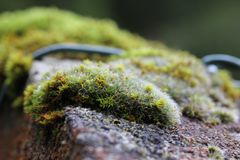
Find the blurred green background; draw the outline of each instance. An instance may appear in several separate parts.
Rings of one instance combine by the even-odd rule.
[[[123,28],[136,33],[149,39],[159,40],[171,47],[190,51],[199,56],[211,53],[225,53],[234,55],[240,58],[240,46],[239,42],[240,32],[240,0],[158,0],[77,0],[17,0],[13,1],[7,0],[1,0],[0,5],[0,12],[23,9],[33,6],[55,6],[59,8],[70,10],[86,16],[101,18],[109,18],[114,20]]]

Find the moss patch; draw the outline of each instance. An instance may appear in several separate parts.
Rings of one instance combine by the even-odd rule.
[[[26,10],[6,13],[0,15],[0,88],[3,84],[7,84],[11,89],[10,94],[17,92],[19,92],[19,86],[25,86],[23,85],[15,85],[16,79],[21,80],[22,83],[26,77],[26,72],[30,69],[31,63],[30,61],[32,52],[42,47],[56,43],[77,43],[96,44],[116,47],[128,50],[129,49],[147,45],[148,42],[141,38],[126,31],[120,30],[116,24],[109,20],[99,20],[83,17],[67,11],[63,11],[55,8],[34,8]],[[82,55],[74,58],[93,58],[86,55]],[[95,61],[100,56],[94,56]],[[17,95],[11,96],[16,97]]]
[[[209,146],[208,148],[209,154],[209,158],[217,160],[224,160],[223,151],[219,148],[215,146]]]
[[[49,80],[44,81],[36,89],[34,86],[30,86],[25,92],[25,112],[33,116],[36,121],[46,124],[46,121],[50,123],[55,119],[55,115],[59,116],[59,114],[55,114],[56,111],[61,110],[66,106],[71,105],[79,105],[83,107],[89,107],[93,109],[107,113],[133,121],[139,122],[159,124],[165,126],[171,126],[180,123],[180,115],[179,110],[175,102],[171,99],[159,88],[139,78],[122,73],[117,73],[106,65],[100,65],[95,64],[89,65],[85,64],[73,70],[65,73],[58,73]],[[146,86],[151,86],[151,93],[146,91]]]
[[[154,44],[140,37],[119,29],[117,25],[113,22],[108,20],[99,20],[83,17],[70,12],[60,10],[53,8],[34,8],[28,10],[6,13],[0,16],[0,87],[4,84],[8,85],[9,89],[9,93],[8,97],[15,100],[14,104],[17,105],[22,102],[21,97],[17,98],[20,94],[20,86],[24,86],[24,82],[27,76],[31,63],[31,53],[36,50],[47,45],[55,43],[81,43],[96,44],[116,47],[124,49],[126,52],[119,56],[108,57],[107,59],[100,58],[96,56],[90,57],[85,55],[73,58],[83,59],[89,58],[95,61],[101,60],[105,60],[106,64],[97,63],[89,61],[84,64],[74,71],[59,73],[49,79],[51,80],[45,80],[38,86],[29,86],[25,92],[25,98],[24,103],[26,112],[32,115],[35,120],[44,124],[49,123],[62,116],[62,107],[69,105],[80,105],[113,114],[120,117],[135,121],[151,123],[172,124],[177,123],[180,115],[177,110],[181,110],[184,115],[190,118],[213,124],[227,123],[237,121],[238,117],[234,113],[236,110],[236,101],[240,98],[239,90],[234,88],[230,75],[223,70],[218,73],[213,75],[209,74],[201,61],[187,52],[170,49],[159,43]],[[180,106],[172,115],[163,115],[174,108],[165,106],[176,106],[171,104],[174,100]],[[134,110],[137,106],[140,110]],[[160,119],[165,116],[167,119]],[[120,78],[122,75],[125,79]]]
[[[184,116],[202,121],[208,124],[215,124],[238,122],[238,112],[236,112],[236,102],[229,92],[226,92],[222,84],[228,83],[229,90],[234,93],[235,97],[239,96],[237,89],[233,85],[232,80],[229,76],[227,81],[217,74],[215,75],[208,74],[206,67],[196,58],[185,52],[178,51],[170,52],[172,50],[166,50],[166,52],[155,49],[138,49],[135,51],[131,50],[129,54],[125,53],[123,60],[119,60],[110,63],[114,69],[115,66],[124,65],[125,70],[124,72],[130,73],[139,77],[156,85],[163,91],[170,95],[179,105]],[[151,91],[151,86],[145,86],[145,91],[147,92]],[[137,57],[137,50],[141,56]],[[136,56],[131,57],[131,53]],[[217,81],[223,82],[221,84]]]

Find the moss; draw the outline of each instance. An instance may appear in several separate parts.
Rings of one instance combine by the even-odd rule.
[[[149,93],[153,91],[153,86],[150,84],[149,84],[145,86],[145,91]]]
[[[125,71],[125,66],[123,64],[119,64],[116,66],[116,70],[121,72]]]
[[[151,56],[151,57],[155,56],[159,56],[163,57],[169,55],[170,52],[172,51],[168,48],[163,46],[164,47],[158,48],[154,48],[146,45],[144,46],[140,46],[140,47],[128,50],[119,56],[123,59],[130,59],[142,57],[146,57]],[[120,58],[115,56],[113,57],[112,58],[112,59],[116,59]],[[171,52],[174,53],[174,52],[175,51]]]
[[[232,82],[232,79],[229,73],[230,72],[228,72],[224,70],[220,70],[217,74],[219,78],[218,80],[218,84],[225,93],[231,98],[235,100],[240,99],[240,94],[239,90],[237,90],[234,86]]]
[[[237,121],[235,120],[233,115],[235,114],[225,110],[217,110],[219,111],[214,111],[213,114],[213,116],[218,118],[219,119],[221,123],[231,123]]]
[[[204,114],[205,112],[203,111],[199,108],[198,108],[191,106],[185,106],[182,111],[183,115],[190,118],[194,119],[203,120],[204,118]]]
[[[130,98],[133,100],[137,100],[139,96],[137,92],[133,92],[131,93],[130,94]]]
[[[154,102],[154,105],[158,106],[156,107],[160,109],[165,106],[167,102],[166,101],[165,99],[161,98],[157,100]]]
[[[108,108],[116,106],[117,104],[113,96],[112,96],[105,98],[100,98],[96,100],[99,102],[99,106],[103,108]]]
[[[213,116],[209,116],[208,118],[207,116],[207,120],[206,118],[205,123],[209,126],[214,126],[218,125],[222,123],[219,118]]]
[[[192,119],[196,119],[208,124],[215,125],[223,123],[238,122],[238,116],[234,113],[236,109],[235,101],[228,97],[223,96],[224,92],[222,89],[221,85],[216,85],[212,79],[212,75],[209,74],[203,64],[198,60],[194,57],[183,54],[182,59],[177,58],[170,53],[169,52],[167,56],[163,53],[158,53],[156,49],[153,49],[152,53],[150,49],[146,50],[146,49],[141,50],[137,49],[140,53],[143,52],[146,57],[139,57],[135,56],[135,58],[127,58],[123,60],[119,60],[110,63],[113,69],[114,67],[114,62],[116,67],[119,64],[125,65],[125,72],[130,73],[139,77],[156,85],[163,91],[170,95],[179,105],[184,116]],[[226,116],[225,118],[215,114],[221,112],[219,113],[226,112]],[[150,87],[145,86],[145,93],[151,91]],[[217,94],[218,98],[213,98],[213,89]],[[232,80],[230,78],[228,82],[232,84]],[[138,95],[133,93],[132,98]],[[176,52],[176,54],[180,54],[181,53]],[[154,53],[153,56],[150,55]],[[215,75],[216,77],[219,75]],[[220,77],[217,79],[221,79]],[[148,56],[147,51],[149,54]]]
[[[80,68],[75,69],[72,71],[64,73],[58,73],[49,80],[44,82],[36,89],[32,92],[33,86],[26,90],[25,95],[25,111],[34,117],[36,121],[41,121],[45,114],[51,113],[52,111],[61,110],[67,105],[80,105],[83,107],[89,107],[93,109],[107,113],[130,120],[143,123],[156,123],[165,126],[169,126],[177,124],[180,122],[180,114],[177,105],[164,93],[160,89],[153,85],[152,93],[146,94],[144,86],[151,85],[146,82],[135,77],[130,77],[126,74],[121,74],[113,72],[109,67],[105,65],[101,67],[94,65],[81,65]],[[46,117],[44,122],[48,121]],[[137,96],[133,96],[134,92]]]
[[[5,82],[7,85],[16,84],[18,80],[24,77],[26,77],[31,66],[31,57],[27,56],[24,56],[24,55],[20,53],[16,53],[16,54],[13,55],[13,54],[9,56],[7,63],[6,63],[4,72],[6,76],[6,78]]]
[[[153,59],[150,61],[144,61],[136,59],[137,58],[133,59],[132,63],[136,65],[136,67],[140,68],[141,69],[143,73],[156,72],[154,73],[164,74],[168,74],[172,76],[183,80],[190,84],[193,87],[201,83],[206,83],[204,78],[205,72],[204,68],[200,65],[200,63],[197,59],[193,58],[188,58],[176,59],[178,58],[175,58],[179,56],[175,55],[174,56],[170,54],[171,55],[158,55],[158,57],[162,57],[166,61],[165,64],[158,65],[156,61]],[[197,70],[198,72],[195,71]]]
[[[56,122],[55,121],[62,118],[64,114],[64,112],[62,111],[51,111],[51,112],[43,114],[41,118],[39,120],[39,124],[43,125],[47,125],[52,122]]]
[[[215,108],[214,104],[207,96],[203,96],[197,93],[194,93],[194,94],[190,96],[189,101],[190,99],[190,103],[186,103],[183,108],[183,114],[188,117],[195,119],[202,120],[200,121],[205,121],[207,117],[209,117],[211,115],[213,108]]]
[[[208,153],[209,158],[217,160],[224,160],[223,151],[219,148],[215,146],[208,146],[208,150],[209,154]]]
[[[20,91],[19,85],[15,84],[16,80],[20,80],[20,82],[24,82],[31,63],[29,59],[32,52],[44,46],[56,43],[81,43],[105,45],[121,48],[126,50],[148,45],[148,42],[136,35],[130,34],[129,32],[119,29],[115,23],[109,20],[100,20],[83,17],[67,11],[63,11],[55,8],[33,8],[27,10],[5,13],[0,16],[0,69],[0,88],[4,83],[10,86],[13,90],[8,92],[11,94]],[[77,56],[73,58],[94,58],[95,60],[99,58],[98,56],[89,57],[85,55]],[[12,95],[13,99],[17,95]],[[69,55],[66,54],[65,57]]]
[[[34,92],[36,88],[36,85],[27,85],[29,86],[25,89],[24,94],[24,106],[29,106],[33,105],[32,104],[32,97]],[[30,108],[28,108],[26,107],[25,110],[25,112],[30,113],[31,112]]]
[[[16,43],[19,48],[23,47],[24,48],[29,44],[34,44],[34,42],[38,42],[37,46],[42,43],[56,42],[57,41],[65,40],[69,41],[74,40],[79,42],[103,44],[110,46],[113,46],[126,49],[139,47],[147,42],[143,39],[135,35],[130,34],[126,31],[119,30],[119,29],[115,23],[109,20],[98,20],[90,18],[83,17],[73,13],[66,11],[62,11],[55,8],[33,8],[28,10],[13,12],[0,15],[1,22],[0,27],[0,37],[9,36],[13,36],[11,39],[19,43]],[[23,36],[25,41],[19,41]],[[36,34],[32,34],[35,32],[36,30]]]
[[[30,107],[25,105],[26,112],[31,114],[38,121],[38,117],[41,117],[42,109],[49,111],[47,106],[51,106],[53,111],[65,106],[78,104],[121,117],[133,121],[149,123],[163,123],[158,116],[149,111],[151,118],[142,116],[146,111],[144,110],[136,113],[130,107],[134,107],[148,104],[150,106],[156,108],[155,112],[167,111],[165,106],[169,104],[169,98],[156,97],[156,90],[159,90],[162,94],[165,91],[177,102],[184,116],[192,119],[196,119],[208,124],[215,125],[225,123],[236,122],[239,116],[234,114],[236,108],[227,107],[222,101],[217,101],[211,98],[211,93],[209,92],[209,88],[214,87],[216,88],[215,84],[208,83],[211,81],[211,77],[206,71],[204,67],[196,60],[196,68],[189,67],[194,73],[197,67],[201,71],[197,72],[203,74],[199,76],[206,76],[202,82],[201,78],[196,78],[198,82],[195,86],[183,79],[181,79],[171,74],[159,72],[152,72],[151,70],[143,72],[145,68],[137,67],[135,62],[131,58],[108,62],[107,64],[97,63],[90,61],[86,61],[77,68],[70,72],[58,73],[50,79],[47,79],[42,82],[39,88],[35,88],[35,90],[30,97],[30,103],[26,100]],[[169,58],[161,57],[149,57],[140,57],[135,60],[142,64],[147,64],[160,67],[161,66],[168,65]],[[124,69],[119,72],[119,66]],[[126,106],[131,106],[126,110]],[[131,87],[135,85],[135,89]],[[98,106],[97,108],[90,106]],[[177,116],[181,116],[180,112]],[[194,59],[191,63],[195,61]]]
[[[12,99],[17,97],[21,95],[22,94],[22,90],[25,86],[26,81],[28,74],[28,72],[31,66],[31,61],[32,61],[31,57],[27,56],[26,57],[20,53],[16,53],[14,54],[10,54],[8,60],[5,65],[4,72],[4,77],[6,77],[4,83],[4,84],[8,86],[8,98]],[[13,101],[13,106],[15,106],[20,104],[22,103],[17,103],[17,101],[15,101],[14,103]],[[21,97],[17,98],[20,99],[21,99]]]
[[[170,49],[161,44],[154,44],[138,36],[119,29],[117,25],[113,22],[108,20],[99,20],[83,17],[70,12],[63,11],[53,8],[35,8],[31,9],[4,14],[0,16],[0,85],[6,84],[10,87],[9,97],[13,99],[19,96],[21,90],[18,86],[23,86],[29,69],[31,65],[31,53],[36,50],[42,47],[50,44],[63,42],[72,43],[81,43],[96,44],[123,48],[126,52],[119,56],[114,56],[107,58],[100,58],[97,56],[90,57],[86,55],[74,57],[80,59],[88,58],[95,61],[103,60],[108,64],[97,63],[90,61],[85,61],[85,63],[73,71],[65,73],[59,73],[37,85],[28,87],[25,92],[24,103],[26,113],[30,114],[38,122],[43,122],[46,124],[56,119],[46,119],[49,115],[60,112],[66,105],[73,104],[78,104],[95,109],[134,121],[154,123],[173,124],[173,121],[177,122],[180,115],[177,108],[171,115],[164,115],[170,110],[174,109],[171,97],[178,103],[183,115],[193,119],[197,119],[206,123],[210,122],[216,124],[234,122],[238,119],[233,113],[236,109],[236,102],[239,98],[239,91],[234,88],[231,77],[224,71],[220,71],[218,74],[210,75],[201,61],[187,52]],[[21,97],[14,102],[17,104],[21,102]],[[61,115],[55,114],[58,119]],[[133,109],[139,107],[139,111]],[[222,114],[223,111],[227,113],[227,115]]]

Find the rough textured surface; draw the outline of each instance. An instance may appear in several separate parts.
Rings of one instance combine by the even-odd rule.
[[[162,129],[154,125],[138,124],[121,119],[117,119],[112,116],[107,116],[100,113],[79,107],[74,109],[68,108],[65,113],[67,121],[70,128],[70,132],[73,136],[76,143],[80,143],[87,144],[91,146],[94,145],[96,150],[99,148],[108,150],[108,147],[112,145],[110,153],[115,153],[118,149],[118,153],[123,150],[126,153],[131,153],[127,156],[132,156],[131,154],[136,154],[137,159],[143,158],[144,159],[163,159],[167,158],[188,159],[207,159],[209,153],[208,146],[218,146],[224,153],[224,157],[228,159],[239,159],[240,151],[239,149],[240,145],[240,140],[235,136],[239,134],[240,124],[233,124],[226,126],[209,127],[199,122],[192,122],[184,118],[182,124],[177,127],[166,129]],[[104,139],[102,135],[107,135]],[[112,143],[108,142],[112,140]],[[94,142],[92,138],[94,137]]]
[[[239,123],[227,125],[221,125],[213,127],[209,127],[202,123],[197,121],[191,121],[186,118],[183,119],[183,123],[177,127],[162,129],[155,125],[139,124],[121,119],[115,117],[111,115],[106,115],[95,111],[80,107],[73,108],[68,106],[65,111],[65,122],[59,131],[57,135],[46,138],[40,138],[37,135],[43,128],[29,128],[28,132],[20,134],[25,134],[25,139],[16,155],[24,159],[85,159],[102,160],[115,158],[123,160],[128,159],[157,159],[190,159],[203,160],[208,159],[210,153],[208,149],[209,146],[215,146],[220,148],[223,153],[225,159],[240,159],[240,141],[239,136],[240,127]]]
[[[225,159],[240,159],[240,124],[237,122],[224,125],[209,126],[198,120],[192,120],[183,116],[180,125],[168,128],[161,128],[157,125],[131,122],[108,114],[99,113],[94,110],[88,109],[82,106],[65,106],[64,115],[64,123],[60,126],[54,126],[40,127],[34,122],[29,125],[26,132],[21,133],[21,136],[24,137],[17,149],[15,155],[24,159],[93,159],[100,160],[116,158],[123,160],[128,159],[184,159],[190,159],[203,160],[207,159],[213,155],[209,147],[213,146],[219,148]],[[60,61],[53,59],[47,59],[42,62],[35,62],[31,72],[32,82],[36,83],[40,82],[38,78],[33,78],[46,73],[48,70],[50,74],[54,74],[56,71],[53,66],[57,66],[61,62],[64,69],[72,69],[71,65],[66,65],[73,62],[68,60]],[[44,65],[44,72],[36,72],[40,69],[41,71]],[[43,135],[38,135],[43,131]],[[57,128],[57,134],[54,132]]]
[[[14,106],[22,106],[22,91],[19,86],[23,86],[32,62],[31,53],[38,48],[49,44],[61,42],[72,42],[96,44],[119,47],[127,51],[120,56],[105,59],[95,56],[74,56],[79,59],[90,58],[94,61],[82,61],[45,59],[41,62],[34,62],[34,66],[30,74],[29,83],[34,83],[25,89],[24,106],[26,122],[22,116],[11,119],[12,128],[5,123],[8,115],[4,115],[0,120],[3,127],[2,137],[0,145],[5,147],[6,137],[12,136],[11,143],[19,144],[11,151],[13,159],[114,159],[153,159],[239,159],[239,110],[237,103],[240,97],[239,91],[233,85],[231,78],[226,71],[220,71],[214,74],[209,73],[201,61],[187,52],[172,50],[160,44],[154,45],[150,42],[120,29],[113,23],[108,21],[99,21],[78,16],[71,13],[52,9],[35,8],[30,10],[2,15],[0,27],[0,85],[8,85],[9,90],[7,99],[14,100]],[[24,122],[23,128],[18,124],[20,122]],[[7,148],[11,149],[14,145],[8,145]],[[10,106],[9,101],[5,101],[6,105]],[[98,61],[104,59],[104,64]]]
[[[115,123],[113,117],[108,117],[102,114],[97,114],[96,112],[81,108],[75,109],[67,108],[65,113],[66,117],[66,121],[69,128],[70,137],[74,142],[82,147],[80,154],[84,158],[89,157],[87,158],[99,159],[97,158],[104,159],[139,159],[144,158],[147,156],[142,144],[140,145],[133,141],[133,136],[127,132],[124,132],[114,124],[121,122],[115,119]]]

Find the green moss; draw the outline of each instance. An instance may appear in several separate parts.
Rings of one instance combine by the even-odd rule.
[[[42,121],[43,115],[51,113],[52,111],[61,110],[68,105],[79,105],[83,107],[89,107],[93,109],[107,113],[130,120],[147,123],[157,123],[164,126],[169,126],[174,125],[180,122],[180,116],[178,108],[174,101],[171,100],[168,96],[155,86],[152,87],[152,92],[146,94],[144,86],[152,85],[136,77],[132,77],[125,74],[121,74],[114,72],[106,65],[100,67],[97,65],[81,65],[80,67],[69,72],[63,73],[58,73],[49,80],[44,82],[36,89],[32,92],[34,87],[32,86],[25,91],[25,112],[33,116],[36,121]],[[49,120],[45,118],[45,120]]]
[[[125,66],[123,64],[119,64],[117,65],[116,66],[116,70],[121,72],[125,71]]]
[[[154,87],[150,84],[149,84],[145,86],[145,91],[149,93],[152,92],[153,88]]]
[[[187,58],[183,56],[184,57],[180,59],[176,58],[181,55],[174,55],[174,56],[170,53],[169,55],[159,54],[158,57],[163,57],[161,58],[165,60],[165,64],[160,64],[160,65],[153,59],[150,61],[145,61],[139,60],[135,58],[132,61],[132,63],[142,70],[143,73],[156,72],[154,73],[163,74],[168,74],[171,76],[185,81],[193,87],[202,83],[207,83],[204,76],[206,75],[205,72],[204,68],[199,61],[195,58],[190,56],[192,58]],[[177,52],[174,54],[178,54]]]
[[[240,99],[240,94],[239,90],[237,90],[234,86],[232,82],[232,79],[230,75],[227,71],[223,70],[221,70],[217,73],[217,77],[219,77],[217,84],[218,85],[219,85],[224,92],[231,98],[235,100]]]
[[[162,98],[159,99],[154,102],[155,107],[156,105],[157,107],[157,108],[161,109],[163,107],[167,104],[166,100]]]
[[[6,13],[0,15],[0,68],[0,87],[4,84],[9,85],[12,90],[8,92],[12,94],[12,98],[16,97],[15,92],[19,92],[20,89],[15,82],[24,82],[27,73],[31,64],[30,56],[33,51],[45,46],[56,43],[82,43],[104,45],[116,47],[128,50],[130,49],[148,45],[148,43],[143,39],[124,30],[120,30],[116,24],[109,20],[100,20],[83,17],[67,11],[63,11],[55,8],[34,8],[26,10]],[[90,58],[98,59],[99,56],[90,57],[86,55],[74,56],[79,59]]]
[[[219,119],[221,123],[231,123],[236,121],[234,118],[234,113],[228,112],[230,111],[222,110],[217,110],[219,111],[214,111],[213,114],[213,116],[218,118]]]
[[[23,86],[31,64],[31,53],[36,50],[47,45],[55,43],[81,43],[96,44],[117,47],[126,50],[121,56],[115,56],[107,58],[99,58],[99,56],[90,57],[86,55],[76,56],[73,58],[82,59],[88,58],[95,61],[104,60],[107,64],[96,63],[91,61],[87,61],[74,71],[63,73],[58,73],[49,80],[45,79],[42,83],[27,88],[24,99],[25,111],[32,116],[38,122],[46,124],[60,117],[63,107],[72,104],[78,104],[134,121],[153,123],[170,124],[177,123],[180,115],[177,109],[171,106],[176,106],[169,97],[172,97],[179,105],[179,110],[181,110],[184,116],[202,121],[208,123],[216,124],[234,122],[239,118],[232,113],[236,110],[235,102],[239,99],[240,91],[234,88],[231,77],[223,70],[214,75],[210,75],[201,61],[187,52],[170,49],[161,44],[154,44],[126,31],[120,30],[114,22],[107,20],[99,20],[83,17],[70,12],[60,10],[53,8],[34,8],[31,9],[4,14],[0,16],[0,86],[4,84],[9,85],[9,97],[12,99],[19,97],[15,102],[15,105],[21,103],[20,90],[19,86]],[[168,113],[171,109],[172,115]],[[139,107],[137,111],[134,107]],[[226,111],[226,115],[222,113]]]
[[[27,74],[28,76],[28,72],[31,66],[31,57],[22,55],[21,53],[16,53],[15,55],[11,54],[8,59],[10,60],[6,62],[4,73],[5,71],[6,78],[5,82],[8,86],[12,84],[17,85],[18,80],[19,80],[26,77]]]
[[[208,124],[215,124],[215,125],[223,123],[238,122],[238,115],[234,114],[236,111],[236,106],[235,101],[228,97],[222,96],[226,93],[222,89],[222,85],[216,85],[212,79],[212,75],[209,74],[203,64],[198,60],[194,57],[188,55],[187,53],[183,54],[182,58],[176,58],[176,56],[169,52],[167,56],[163,53],[165,52],[159,53],[154,48],[151,54],[150,48],[149,50],[143,49],[143,53],[147,56],[141,57],[130,58],[124,58],[124,60],[119,60],[110,63],[113,68],[119,64],[125,65],[125,72],[130,73],[139,77],[156,85],[163,91],[170,95],[179,105],[184,116],[192,119],[196,119]],[[215,114],[220,112],[225,112],[226,116],[221,117],[220,115]],[[148,86],[145,86],[145,91],[148,92],[151,90]],[[213,97],[213,89],[217,94],[218,98]],[[229,79],[228,83],[232,85],[232,81],[233,80]],[[137,49],[140,53],[142,56],[141,50]],[[220,79],[221,79],[218,75],[214,75]],[[133,94],[133,98],[138,95]],[[182,54],[180,53],[176,52],[176,54]],[[137,55],[137,52],[133,54]],[[150,55],[154,53],[153,56]],[[237,89],[231,88],[235,90]],[[148,56],[147,51],[149,54]]]
[[[101,98],[97,99],[98,103],[99,101],[99,106],[103,108],[108,108],[116,106],[117,104],[114,98],[114,96],[109,96],[111,97]]]
[[[0,15],[1,22],[0,27],[0,37],[9,36],[13,36],[11,39],[15,42],[19,42],[17,43],[19,48],[23,47],[24,48],[29,44],[34,44],[34,42],[38,42],[37,46],[42,43],[47,43],[57,41],[65,40],[69,41],[74,40],[79,42],[103,44],[123,48],[125,49],[139,47],[147,42],[144,40],[137,36],[131,34],[125,31],[120,30],[115,23],[109,20],[97,20],[90,18],[83,17],[73,13],[66,11],[62,11],[55,8],[33,8],[28,10],[13,12]],[[20,42],[19,40],[19,38],[23,40],[26,41]],[[36,34],[32,34],[36,32]]]
[[[29,70],[31,66],[31,61],[32,61],[31,57],[27,56],[26,57],[20,53],[16,53],[14,54],[10,54],[8,58],[8,60],[5,65],[4,71],[3,71],[5,79],[4,83],[8,86],[8,98],[13,99],[22,94],[22,90],[25,85]],[[13,101],[13,106],[15,106],[19,104],[21,104],[16,101],[14,103]],[[21,99],[21,97],[20,97],[17,99]]]
[[[32,102],[32,98],[35,88],[36,90],[36,85],[27,85],[29,86],[25,89],[24,94],[24,106],[32,106],[30,105],[34,104]],[[30,109],[32,108],[28,108],[26,107],[25,110],[25,112],[29,113],[32,111]]]
[[[201,120],[201,121],[203,120],[205,115],[204,114],[205,112],[198,107],[189,106],[185,106],[182,111],[183,115],[190,118],[195,119]]]
[[[209,154],[208,153],[209,158],[217,160],[224,160],[223,151],[219,148],[215,146],[208,146],[208,150]]]
[[[52,110],[56,110],[67,105],[73,105],[77,104],[87,106],[98,106],[98,108],[92,108],[94,109],[115,115],[133,121],[151,123],[164,123],[159,120],[159,116],[154,116],[151,112],[151,119],[143,117],[140,113],[144,113],[146,111],[135,113],[130,109],[126,109],[126,106],[138,106],[140,101],[145,105],[147,104],[154,107],[159,112],[166,111],[166,104],[168,107],[168,103],[169,98],[156,97],[156,90],[159,90],[162,94],[165,91],[178,103],[183,115],[192,119],[196,119],[208,124],[215,125],[223,123],[230,123],[238,121],[238,115],[234,114],[236,112],[236,108],[229,107],[220,101],[212,100],[209,90],[212,86],[216,88],[215,84],[208,83],[211,81],[211,76],[206,73],[204,66],[199,66],[200,71],[197,73],[202,73],[204,74],[199,76],[206,76],[204,81],[198,78],[199,83],[194,86],[190,83],[171,74],[159,72],[151,72],[153,70],[143,71],[146,68],[136,67],[136,62],[130,58],[110,62],[106,64],[98,63],[87,61],[72,71],[65,73],[59,73],[50,79],[41,83],[41,89],[35,89],[34,93],[30,96],[30,103],[26,100],[30,107],[25,106],[26,112],[35,115],[34,117],[40,117],[42,108],[45,109],[49,106],[57,106]],[[168,64],[165,57],[149,57],[134,59],[139,63],[143,63],[155,66],[162,67]],[[26,94],[30,95],[32,86],[30,87],[30,91],[26,90]],[[125,106],[120,109],[115,106]],[[197,65],[195,66],[201,65],[198,61],[196,61]],[[119,70],[119,66],[124,69]],[[195,70],[196,68],[192,69],[191,66],[189,69]],[[131,87],[135,85],[135,89]],[[32,106],[38,106],[36,108]],[[125,99],[125,101],[120,100]]]

